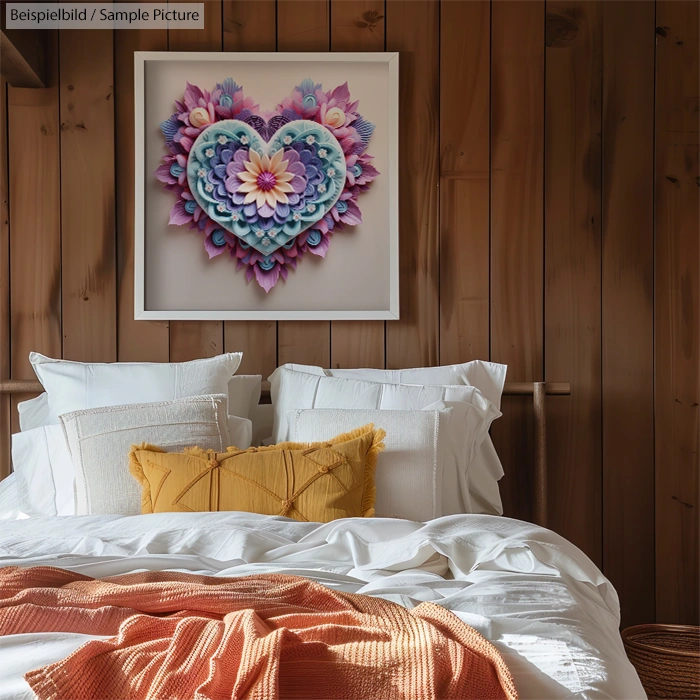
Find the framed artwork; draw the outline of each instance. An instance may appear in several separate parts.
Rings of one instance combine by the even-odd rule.
[[[135,52],[135,157],[136,179],[135,222],[135,319],[151,320],[346,320],[397,319],[399,314],[398,197],[398,53],[229,53]]]

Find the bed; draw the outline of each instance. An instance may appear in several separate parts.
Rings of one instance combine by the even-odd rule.
[[[24,518],[17,512],[14,476],[0,483],[0,567],[52,566],[99,579],[136,572],[175,571],[217,577],[238,577],[259,574],[282,574],[305,577],[330,589],[380,598],[411,609],[427,600],[448,609],[494,644],[509,667],[520,698],[646,698],[634,668],[627,660],[619,633],[619,603],[616,592],[596,566],[574,545],[545,527],[500,516],[453,514],[418,522],[405,519],[371,517],[342,519],[323,524],[297,521],[284,517],[239,512],[161,513],[128,516],[96,515]],[[61,632],[0,635],[0,700],[35,697],[23,675],[35,668],[62,660],[95,635]],[[546,461],[543,401],[546,386],[518,385],[512,390],[535,395],[538,452],[537,515],[543,521],[546,517]]]

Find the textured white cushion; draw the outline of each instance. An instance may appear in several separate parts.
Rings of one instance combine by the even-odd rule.
[[[274,372],[275,382],[271,381],[271,392],[274,411],[273,442],[279,442],[290,439],[287,412],[294,409],[325,408],[414,411],[464,403],[474,408],[473,420],[477,421],[469,450],[454,454],[459,461],[458,472],[465,474],[469,471],[472,479],[480,480],[497,481],[503,472],[482,476],[479,469],[471,470],[471,462],[488,433],[490,423],[501,414],[475,387],[463,385],[457,386],[429,386],[384,384],[373,382],[308,374],[280,367]],[[463,483],[463,489],[445,494],[451,512],[494,512],[495,507],[482,504],[480,500],[473,498],[469,490],[470,483]],[[479,510],[471,510],[474,503],[479,503]]]
[[[377,517],[391,517],[425,521],[448,514],[443,507],[443,494],[448,486],[452,491],[460,489],[458,475],[450,456],[452,448],[450,443],[452,408],[437,410],[410,411],[346,409],[313,409],[289,411],[290,439],[300,442],[319,442],[369,423],[386,430],[385,449],[378,457],[375,475],[376,492],[375,513]]]
[[[194,445],[223,451],[230,443],[226,412],[227,399],[225,395],[192,397],[170,401],[107,407],[74,412],[61,417],[75,470],[75,498],[77,515],[107,514],[134,515],[141,513],[141,487],[128,471],[129,446],[146,442],[167,450],[178,451]]]
[[[30,361],[39,380],[47,391],[49,410],[43,424],[56,424],[61,414],[92,408],[128,404],[164,401],[199,395],[224,394],[228,391],[228,383],[240,364],[242,353],[229,353],[210,358],[181,363],[84,363],[52,359],[36,353],[30,353]]]
[[[74,469],[66,440],[61,425],[48,425],[12,435],[12,458],[14,471],[17,476],[17,488],[20,509],[29,516],[70,515],[74,513],[73,496]]]

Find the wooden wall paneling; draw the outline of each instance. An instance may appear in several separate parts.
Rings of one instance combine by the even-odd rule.
[[[665,623],[700,624],[699,594],[700,502],[699,496],[700,334],[700,166],[699,153],[700,101],[698,97],[700,50],[698,31],[700,24],[700,5],[696,2],[660,0],[656,6],[656,88],[655,254],[656,286],[655,438],[656,552],[656,619]]]
[[[331,0],[331,51],[385,51],[385,0],[362,0],[355,2],[344,0]],[[335,368],[370,367],[384,368],[385,364],[385,321],[332,321],[331,326],[331,366]],[[349,228],[344,232],[336,235],[353,235],[353,229]],[[361,102],[360,111],[364,107]]]
[[[601,202],[602,96],[602,4],[585,0],[550,0],[547,4],[546,28],[545,145],[545,380],[571,382],[571,397],[549,401],[549,525],[582,549],[599,565],[602,553],[601,352]]]
[[[508,364],[508,381],[535,381],[543,378],[543,209],[544,57],[544,1],[503,0],[492,4],[491,134],[491,360]],[[492,435],[506,473],[500,484],[506,516],[530,519],[532,512],[532,413],[530,403],[518,397],[506,397],[502,405],[503,417],[494,424]]]
[[[400,210],[400,320],[388,322],[386,328],[386,364],[388,368],[419,367],[439,364],[439,206],[438,199],[439,157],[439,58],[440,4],[429,0],[390,0],[387,5],[387,51],[400,51],[400,137],[399,146],[401,157]]]
[[[223,321],[171,321],[169,325],[170,329],[170,362],[178,362],[218,355],[224,352],[224,342]],[[170,51],[221,51],[223,47],[222,2],[205,2],[205,26],[204,30],[186,29],[168,29],[168,47]],[[178,4],[184,0],[169,0],[169,5]]]
[[[14,223],[10,233],[10,266],[21,274],[11,275],[10,283],[11,353],[11,379],[36,379],[28,358],[30,351],[37,351],[52,357],[61,357],[61,232],[58,58],[58,41],[57,30],[47,34],[46,57],[46,89],[8,87],[8,131],[10,171],[12,175],[10,190],[10,209]],[[11,400],[13,432],[20,430],[16,404],[32,395],[13,395]]]
[[[328,51],[330,36],[330,9],[329,0],[279,0],[277,7],[277,51]],[[291,362],[329,367],[331,360],[331,348],[330,321],[280,321],[278,325],[278,364]]]
[[[117,234],[117,247],[118,361],[167,362],[169,358],[169,335],[168,322],[134,321],[134,192],[135,182],[134,159],[134,51],[168,50],[167,29],[156,30],[119,30],[114,32],[115,74],[115,106]]]
[[[255,11],[251,12],[251,3],[247,0],[225,0],[223,7],[223,43],[225,51],[274,51],[276,47],[276,3],[272,0],[260,0],[255,3]],[[261,374],[265,380],[274,370],[277,364],[277,323],[273,321],[229,321],[224,323],[224,347],[227,352],[243,351],[243,358],[239,373],[246,374]],[[235,275],[235,264],[231,260],[231,273]],[[249,93],[251,87],[243,86]]]
[[[489,325],[489,266],[490,244],[489,226],[490,100],[490,63],[491,3],[466,0],[452,0],[441,4],[440,29],[440,299],[440,364],[451,364],[476,359],[488,359],[490,351]]]
[[[653,147],[654,94],[654,4],[647,2],[610,0],[604,3],[603,114],[602,390],[603,454],[603,569],[621,596],[623,626],[654,620],[654,472],[653,377]]]
[[[10,273],[9,222],[8,147],[7,112],[7,82],[0,73],[0,273],[0,377],[4,379],[10,376],[10,355],[11,351],[10,334]],[[0,481],[11,473],[10,437],[11,431],[11,407],[10,396],[2,394],[0,398]]]
[[[60,95],[62,278],[63,355],[66,359],[84,361],[115,361],[117,352],[115,229],[114,108],[113,77],[113,32],[109,30],[65,30],[60,30]]]

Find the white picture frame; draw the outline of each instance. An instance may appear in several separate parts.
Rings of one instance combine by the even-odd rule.
[[[399,55],[395,52],[371,53],[283,53],[167,52],[134,52],[135,126],[135,177],[134,318],[140,320],[393,320],[399,319]],[[377,205],[386,224],[369,233],[381,237],[381,270],[373,257],[365,263],[359,250],[344,254],[349,262],[343,266],[345,277],[336,269],[333,283],[320,283],[318,298],[326,308],[309,308],[314,302],[308,301],[305,308],[294,308],[294,301],[285,302],[270,295],[282,292],[293,276],[306,275],[307,292],[296,290],[298,299],[308,299],[313,278],[328,260],[317,260],[311,266],[306,256],[285,282],[280,280],[268,295],[261,296],[254,279],[246,285],[252,301],[243,300],[240,279],[245,273],[235,270],[235,262],[221,261],[231,266],[230,274],[239,278],[234,292],[227,288],[214,297],[221,306],[221,299],[234,299],[248,308],[203,308],[208,304],[198,303],[196,308],[164,308],[164,303],[152,300],[162,297],[177,305],[167,291],[159,292],[162,279],[173,289],[166,265],[156,253],[149,257],[148,246],[158,245],[167,257],[179,255],[172,247],[163,243],[165,236],[160,224],[151,225],[148,217],[163,204],[154,192],[153,157],[157,137],[164,144],[158,126],[163,117],[162,105],[153,106],[153,86],[160,85],[170,69],[184,83],[183,66],[198,74],[212,67],[211,84],[246,70],[290,71],[298,63],[300,71],[307,69],[309,63],[319,63],[321,73],[337,72],[337,84],[342,84],[344,71],[373,70],[363,64],[376,64],[376,70],[386,72],[386,99],[374,101],[382,104],[382,167],[372,187],[382,178],[381,203]],[[327,256],[342,254],[333,248],[340,237],[355,235],[343,232],[334,235]],[[360,101],[360,111],[373,122],[372,106]],[[192,240],[189,255],[199,255],[203,243]],[[216,74],[222,63],[230,64],[228,75]],[[364,293],[373,297],[354,304],[352,300]],[[183,98],[181,94],[173,93],[170,101]],[[156,275],[153,260],[160,266]],[[375,282],[381,294],[373,292]],[[286,308],[270,308],[273,303]],[[255,90],[244,87],[247,95]],[[171,193],[160,190],[165,198]],[[217,260],[205,261],[217,265]],[[205,265],[197,258],[197,265]],[[175,273],[182,279],[182,271]]]

